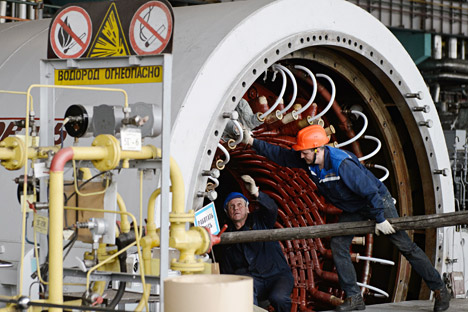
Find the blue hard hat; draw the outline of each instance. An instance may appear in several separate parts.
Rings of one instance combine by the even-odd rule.
[[[229,202],[233,199],[238,198],[243,198],[246,202],[246,204],[248,204],[248,200],[242,193],[236,192],[231,192],[226,198],[223,206],[225,211],[227,211],[227,207]]]

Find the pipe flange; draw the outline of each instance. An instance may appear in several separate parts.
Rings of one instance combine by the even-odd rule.
[[[195,227],[191,227],[191,230],[195,230],[195,231],[199,232],[200,235],[203,243],[200,246],[196,251],[195,249],[195,254],[200,255],[208,252],[211,248],[211,239],[210,234],[207,228],[198,226],[193,226]]]
[[[172,212],[169,215],[169,221],[172,222],[176,222],[183,223],[188,222],[193,223],[195,218],[195,215],[192,209],[191,212],[185,213],[178,213],[176,214]]]
[[[204,271],[204,262],[188,263],[179,262],[174,259],[171,263],[171,269],[173,270],[182,272],[182,274],[193,273],[195,273]]]
[[[18,137],[6,137],[1,143],[0,147],[11,149],[14,153],[14,157],[8,160],[4,160],[0,163],[8,170],[18,170],[24,166],[27,158],[26,150],[24,142]]]
[[[96,137],[91,146],[95,146],[104,147],[107,151],[107,155],[104,159],[98,160],[93,160],[92,163],[98,170],[102,171],[106,171],[111,170],[117,167],[119,163],[120,159],[120,145],[118,140],[112,135],[103,134]]]

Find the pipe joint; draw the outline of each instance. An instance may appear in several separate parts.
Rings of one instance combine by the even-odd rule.
[[[119,164],[120,158],[120,145],[118,140],[114,136],[108,135],[100,135],[95,138],[91,146],[99,147],[103,147],[106,151],[106,155],[103,159],[92,160],[93,164],[98,170],[102,171],[106,171],[114,169]]]
[[[0,158],[2,159],[1,164],[8,170],[17,170],[21,168],[25,165],[27,157],[25,144],[22,140],[17,137],[6,137],[0,144]]]
[[[194,221],[194,211],[192,210],[188,211],[190,212],[184,213],[177,213],[171,212],[169,216],[169,219],[172,224],[174,222],[179,223],[183,223],[188,222],[193,223]]]

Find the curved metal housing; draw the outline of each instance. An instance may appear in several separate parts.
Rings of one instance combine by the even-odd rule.
[[[449,158],[439,118],[424,81],[415,65],[403,47],[386,27],[365,11],[344,0],[257,0],[175,8],[173,59],[171,154],[179,164],[184,177],[187,209],[200,208],[204,199],[196,195],[205,192],[208,178],[201,173],[211,169],[220,139],[228,121],[222,114],[233,111],[249,89],[274,64],[281,62],[316,65],[334,77],[341,106],[351,107],[357,100],[369,114],[371,128],[384,139],[381,160],[385,161],[391,175],[388,185],[400,205],[400,214],[442,213],[454,211],[454,200]],[[0,53],[0,85],[3,90],[25,91],[31,83],[39,83],[39,60],[45,58],[49,20],[0,25],[1,48]],[[453,251],[450,246],[454,230],[446,227],[426,236],[426,251],[436,262],[436,268],[441,272],[446,271],[445,258],[453,258]],[[0,93],[0,101],[5,117],[17,116],[25,113],[11,104],[20,100]],[[85,94],[63,94],[57,91],[57,102],[92,104],[95,99]],[[401,276],[405,283],[394,287],[395,300],[405,299],[409,272],[405,271]],[[151,92],[162,92],[158,89],[148,90],[141,86],[128,86],[142,92],[142,96],[131,101],[148,101]],[[429,106],[429,112],[416,111],[411,108]],[[436,174],[445,168],[447,174]],[[400,258],[400,269],[406,265]],[[416,93],[421,94],[420,99],[411,95]],[[4,220],[0,227],[8,228]],[[354,97],[347,97],[347,90]],[[0,240],[7,240],[1,235]]]

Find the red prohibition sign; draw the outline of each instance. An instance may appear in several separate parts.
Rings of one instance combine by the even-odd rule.
[[[91,20],[88,13],[83,8],[76,6],[70,6],[59,13],[53,22],[50,34],[50,40],[53,51],[60,58],[78,58],[86,51],[90,43],[92,35],[92,27]]]
[[[130,42],[133,49],[138,55],[144,55],[157,54],[164,50],[171,38],[173,25],[172,16],[168,7],[164,3],[156,1],[150,1],[141,6],[136,12],[133,17],[130,25],[129,34]]]

